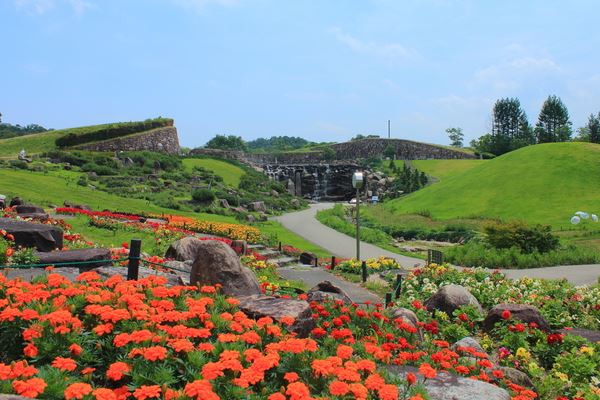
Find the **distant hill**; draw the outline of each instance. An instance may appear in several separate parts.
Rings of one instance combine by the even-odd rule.
[[[581,210],[600,214],[600,145],[591,143],[573,142],[574,143],[550,143],[526,147],[485,162],[462,171],[446,175],[440,182],[402,198],[394,200],[386,204],[386,208],[397,214],[427,212],[435,219],[445,219],[461,217],[496,217],[506,219],[522,219],[532,222],[566,226],[574,212]]]

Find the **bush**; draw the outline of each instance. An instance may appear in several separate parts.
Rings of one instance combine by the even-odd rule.
[[[594,264],[600,262],[600,256],[595,252],[577,247],[571,245],[561,249],[554,250],[544,253],[534,251],[530,253],[522,253],[518,247],[504,248],[498,249],[484,243],[477,243],[473,241],[461,246],[452,247],[444,251],[445,260],[453,264],[470,267],[482,267],[492,269],[521,269],[560,265]]]
[[[87,172],[94,172],[98,175],[105,176],[110,175],[114,175],[118,174],[118,171],[114,169],[107,166],[99,165],[95,163],[91,162],[89,162],[81,166],[82,171]]]
[[[559,238],[551,233],[551,227],[547,225],[541,225],[529,226],[522,222],[516,222],[504,223],[494,222],[484,225],[484,231],[487,235],[487,242],[496,248],[501,249],[505,249],[513,247],[517,247],[524,253],[538,252],[543,253],[556,249],[559,244]]]
[[[55,142],[58,147],[67,147],[97,141],[105,140],[129,135],[161,127],[169,126],[173,126],[173,120],[166,118],[158,118],[154,119],[148,119],[144,121],[120,123],[101,125],[97,127],[81,128],[75,129],[58,138]]]
[[[202,203],[209,203],[215,200],[216,198],[215,194],[212,190],[203,188],[201,189],[197,189],[192,192],[192,199],[197,202]]]

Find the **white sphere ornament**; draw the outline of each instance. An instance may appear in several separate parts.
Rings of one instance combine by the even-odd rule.
[[[591,218],[594,222],[598,222],[599,219],[597,215],[595,214],[591,214]]]
[[[573,216],[570,221],[573,225],[577,225],[581,220],[579,216]]]

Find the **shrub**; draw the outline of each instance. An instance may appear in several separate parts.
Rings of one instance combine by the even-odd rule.
[[[83,176],[80,176],[77,182],[77,185],[86,187],[88,184],[88,180],[86,176],[82,175]]]
[[[89,172],[94,172],[98,175],[106,176],[107,175],[115,175],[119,172],[118,171],[114,169],[107,166],[99,165],[95,163],[91,162],[88,162],[81,167],[82,171]]]
[[[215,194],[212,190],[204,188],[200,188],[202,189],[197,189],[192,192],[192,199],[197,202],[202,203],[209,203],[215,200],[216,198]]]
[[[531,253],[535,251],[543,253],[556,249],[559,244],[559,238],[551,233],[551,227],[547,225],[541,225],[529,226],[522,222],[516,222],[504,223],[494,222],[484,225],[484,231],[487,235],[487,242],[496,248],[502,249],[506,248],[517,247],[524,253]]]

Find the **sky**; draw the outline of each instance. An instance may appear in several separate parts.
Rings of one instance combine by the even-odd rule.
[[[160,116],[174,118],[183,147],[200,147],[216,134],[240,135],[246,140],[277,135],[300,136],[312,141],[344,141],[358,134],[387,135],[387,121],[391,119],[392,137],[448,145],[446,127],[462,127],[467,142],[489,131],[493,103],[503,97],[518,97],[531,122],[535,124],[542,103],[551,93],[560,97],[569,109],[574,129],[585,124],[590,113],[600,111],[600,32],[598,28],[600,1],[506,0],[149,0],[0,0],[0,110],[3,122],[22,125],[32,123],[55,129],[119,121],[132,121]]]

